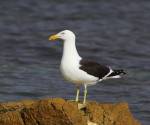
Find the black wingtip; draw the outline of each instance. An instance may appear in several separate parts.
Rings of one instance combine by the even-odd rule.
[[[127,74],[123,69],[122,69],[117,71],[121,72],[119,73],[124,75]]]
[[[113,70],[113,71],[109,76],[109,77],[119,75],[123,75],[128,74],[122,69],[118,69],[120,70]]]

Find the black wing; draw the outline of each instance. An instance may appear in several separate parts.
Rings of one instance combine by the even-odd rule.
[[[109,67],[107,67],[98,63],[95,62],[82,59],[80,62],[80,66],[81,65],[79,68],[84,71],[91,75],[92,75],[99,78],[100,79],[101,79],[109,73],[110,71]]]

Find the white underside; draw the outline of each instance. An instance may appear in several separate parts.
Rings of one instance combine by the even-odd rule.
[[[102,81],[103,80],[115,78],[120,78],[120,75],[110,77],[106,77],[109,75],[113,72],[110,68],[110,72],[105,76],[101,79],[100,79],[97,77],[95,77],[91,75],[80,69],[79,70],[79,66],[74,66],[69,63],[68,62],[66,66],[66,64],[62,64],[60,67],[61,72],[63,76],[66,80],[72,82],[70,83],[74,83],[78,85],[84,84],[91,85],[95,85],[97,83]]]
[[[98,78],[88,74],[82,70],[79,69],[79,63],[78,65],[74,65],[70,63],[62,63],[60,67],[61,72],[65,79],[73,83],[80,85],[80,84],[84,84],[91,85],[96,83],[96,81],[97,83],[99,79]]]

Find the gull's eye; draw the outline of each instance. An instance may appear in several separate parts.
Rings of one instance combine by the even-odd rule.
[[[63,32],[60,34],[64,35],[66,33]]]

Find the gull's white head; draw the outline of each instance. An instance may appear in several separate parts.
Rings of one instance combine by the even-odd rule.
[[[65,31],[62,31],[56,34],[49,37],[49,40],[53,40],[60,39],[64,41],[75,39],[75,35],[72,31],[68,30],[63,30]]]

